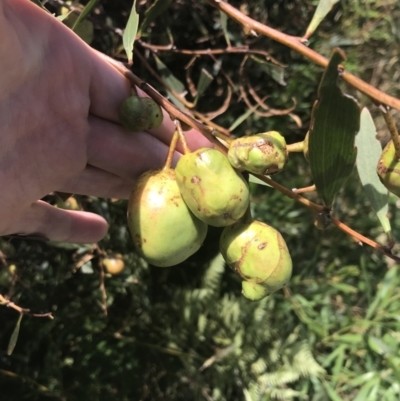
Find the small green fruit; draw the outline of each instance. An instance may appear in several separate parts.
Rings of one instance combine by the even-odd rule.
[[[395,152],[395,148],[392,139],[386,146],[383,151],[377,167],[377,172],[380,179],[384,186],[391,192],[399,197],[400,197],[400,160],[397,159]]]
[[[155,266],[164,267],[175,265],[184,261],[198,250],[206,237],[207,225],[193,215],[181,197],[178,186],[176,182],[174,169],[147,172],[140,176],[136,186],[130,197],[128,207],[128,223],[135,247],[139,255]]]
[[[251,136],[239,138],[233,141],[230,146],[228,153],[228,158],[232,166],[239,169],[244,169],[251,173],[272,175],[281,171],[287,163],[288,155],[285,138],[276,131],[269,131],[271,132],[262,133]]]
[[[130,131],[137,132],[159,127],[163,120],[163,114],[161,108],[153,99],[146,97],[140,97],[136,95],[133,95],[126,99],[125,99],[120,108],[119,113],[119,118],[122,125]]]
[[[280,233],[272,227],[260,221],[254,221],[250,222],[239,222],[223,230],[220,241],[220,251],[229,267],[239,274],[241,278],[245,280],[242,284],[244,294],[247,298],[257,300],[262,298],[280,289],[288,283],[292,273],[292,261],[286,244]]]
[[[247,209],[249,204],[249,191],[248,184],[240,173],[231,166],[226,156],[218,150],[206,148],[202,148],[194,152],[185,155],[181,157],[176,167],[176,177],[179,188],[183,198],[190,209],[198,218],[210,225],[218,227],[231,225],[237,221],[243,216]]]

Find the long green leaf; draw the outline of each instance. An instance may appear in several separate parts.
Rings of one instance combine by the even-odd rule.
[[[262,70],[270,76],[278,83],[283,86],[286,86],[286,83],[284,79],[284,68],[276,64],[266,61],[266,60],[256,56],[252,55],[250,58],[254,61],[258,63]]]
[[[186,93],[186,89],[182,82],[176,78],[166,65],[156,56],[154,56],[156,63],[157,68],[162,78],[167,85],[173,90],[184,97]],[[183,110],[184,108],[183,104],[174,96],[168,91],[169,96],[171,100],[179,109]]]
[[[338,66],[346,58],[340,49],[334,49],[332,56],[323,76],[318,90],[318,99],[313,108],[309,138],[309,159],[311,171],[317,191],[326,206],[331,207],[335,197],[351,173],[355,163],[357,152],[354,146],[355,136],[359,130],[360,120],[360,108],[354,98],[344,95],[338,85],[339,75]]]
[[[147,10],[142,24],[141,25],[140,29],[140,33],[144,32],[147,28],[151,22],[153,22],[156,18],[167,10],[171,3],[171,0],[156,0]]]
[[[309,38],[332,8],[339,0],[320,0],[310,23],[304,36],[305,38]]]
[[[98,0],[90,0],[82,12],[76,20],[74,24],[71,29],[74,31],[75,31],[78,26],[85,18],[94,7],[96,4]]]
[[[227,27],[227,23],[228,19],[227,14],[223,12],[220,9],[220,21],[221,25],[224,35],[226,41],[229,48],[231,45],[230,39],[229,37],[229,33]]]
[[[372,118],[367,108],[362,108],[361,117],[360,130],[355,141],[357,148],[357,168],[360,179],[366,194],[370,202],[378,217],[385,232],[389,234],[391,230],[390,222],[387,216],[388,212],[388,191],[379,179],[376,169],[382,150],[380,143],[376,138],[376,129]]]
[[[136,0],[133,0],[133,3],[128,21],[123,34],[123,44],[128,60],[129,64],[132,64],[133,60],[133,49],[134,43],[138,29],[139,20],[139,16],[136,10]]]
[[[206,69],[202,68],[201,71],[197,85],[196,90],[197,88],[197,94],[195,99],[195,103],[197,103],[198,99],[202,96],[209,86],[213,80],[214,79],[213,75],[209,73]]]
[[[10,355],[12,354],[17,342],[19,334],[21,321],[23,316],[23,315],[21,312],[20,314],[15,327],[11,336],[10,339],[7,350],[7,355],[11,356]]]

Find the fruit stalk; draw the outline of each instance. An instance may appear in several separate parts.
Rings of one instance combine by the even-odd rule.
[[[191,151],[188,145],[185,135],[184,135],[181,123],[178,119],[175,119],[174,122],[176,126],[180,141],[182,145],[183,149],[185,155],[191,153]]]
[[[395,122],[392,116],[387,108],[381,105],[380,109],[384,118],[390,133],[393,143],[395,149],[395,153],[397,160],[400,160],[400,139],[396,126]]]
[[[286,148],[289,153],[293,153],[295,152],[300,153],[304,151],[304,141],[300,141],[302,142],[297,142],[292,144],[288,144],[287,143]]]
[[[175,151],[177,143],[179,139],[179,135],[178,130],[176,130],[171,140],[169,149],[167,157],[163,167],[162,170],[166,170],[171,168],[172,161]]]

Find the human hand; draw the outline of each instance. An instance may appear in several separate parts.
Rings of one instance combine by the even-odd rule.
[[[0,235],[15,234],[39,234],[51,240],[86,243],[101,240],[108,228],[108,223],[101,217],[91,213],[58,209],[40,200],[46,194],[57,191],[102,197],[127,198],[132,190],[135,180],[145,170],[161,167],[168,151],[168,145],[175,127],[165,112],[162,126],[149,132],[130,133],[118,124],[118,110],[121,102],[131,94],[130,84],[126,78],[60,22],[27,0],[0,0],[0,63],[1,67],[0,84]],[[209,145],[208,141],[195,131],[186,132],[189,144],[193,149]]]

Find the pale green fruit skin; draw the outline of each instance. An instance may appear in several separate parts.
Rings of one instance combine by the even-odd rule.
[[[248,281],[242,281],[242,293],[244,297],[252,301],[258,301],[264,298],[269,295],[268,288],[262,285],[263,284],[258,284],[254,282]]]
[[[129,130],[133,132],[139,132],[145,130],[159,127],[163,120],[163,116],[161,108],[153,99],[145,97],[140,97],[136,95],[132,95],[121,104],[119,112],[119,118],[122,125]]]
[[[128,207],[128,223],[135,247],[139,255],[151,264],[161,267],[172,266],[182,262],[197,251],[203,243],[207,233],[207,225],[192,214],[181,197],[175,177],[175,172],[171,169],[147,172],[140,176],[136,186],[130,197]]]
[[[288,248],[281,234],[274,228],[260,221],[253,221],[251,222],[239,222],[223,230],[220,240],[220,251],[229,267],[239,274],[249,284],[244,284],[246,291],[247,297],[257,297],[261,292],[259,287],[250,288],[251,283],[260,285],[265,288],[264,297],[284,287],[290,279],[292,274],[292,262]]]
[[[269,131],[271,132],[262,133],[251,136],[239,138],[233,141],[230,146],[228,153],[228,159],[233,167],[239,169],[244,169],[251,173],[271,175],[280,172],[286,164],[288,159],[288,152],[286,148],[286,142],[284,137],[276,131]]]
[[[383,151],[377,167],[377,172],[380,179],[384,186],[391,192],[399,197],[400,197],[400,161],[396,159],[395,148],[392,139],[386,146]]]
[[[196,151],[181,157],[176,167],[176,179],[183,198],[190,209],[198,218],[212,226],[221,227],[231,225],[240,219],[244,214],[248,207],[250,198],[248,184],[240,173],[231,166],[226,156],[217,150],[206,148],[201,148]]]

